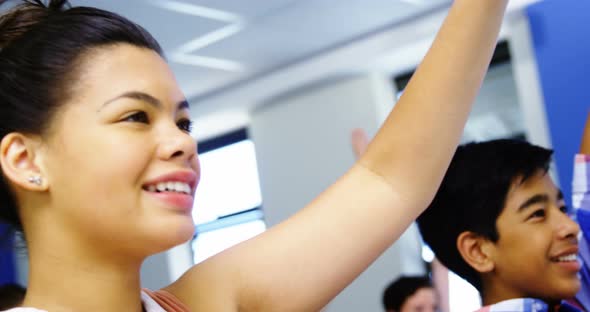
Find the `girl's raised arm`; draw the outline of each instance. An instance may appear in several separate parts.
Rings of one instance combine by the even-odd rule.
[[[440,183],[458,143],[466,120],[489,64],[508,0],[455,0],[450,11],[431,48],[400,99],[362,157],[348,172],[311,203],[292,217],[262,234],[230,249],[193,268],[168,289],[195,310],[286,311],[318,311],[349,284],[395,241],[408,226],[430,203]]]

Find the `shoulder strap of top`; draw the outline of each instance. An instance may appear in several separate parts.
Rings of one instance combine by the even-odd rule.
[[[177,298],[172,294],[164,290],[152,291],[147,289],[143,289],[144,292],[157,303],[167,312],[191,312],[186,305],[185,305]]]

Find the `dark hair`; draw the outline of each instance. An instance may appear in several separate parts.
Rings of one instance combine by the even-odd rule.
[[[19,285],[15,284],[6,284],[0,286],[0,310],[6,310],[17,307],[21,305],[24,299],[26,293],[26,289]]]
[[[503,209],[511,186],[515,183],[522,183],[540,171],[547,172],[553,151],[521,141],[501,139],[478,143],[469,143],[458,148],[444,177],[441,186],[430,205],[417,220],[423,239],[432,249],[439,260],[448,268],[469,282],[481,292],[483,292],[480,274],[464,261],[456,246],[456,241],[461,232],[470,231],[495,243],[500,238],[496,226],[496,221]]]
[[[421,288],[431,288],[433,287],[429,278],[425,276],[402,276],[391,283],[384,291],[382,301],[385,310],[389,310],[400,311],[406,300]]]
[[[95,48],[123,44],[128,44],[152,50],[162,55],[162,51],[158,43],[146,30],[123,17],[113,13],[94,8],[84,7],[70,7],[67,0],[21,0],[19,4],[0,17],[0,140],[9,133],[16,132],[41,135],[46,133],[56,110],[67,100],[77,76],[83,56]],[[17,230],[23,230],[19,219],[15,200],[4,177],[0,171],[0,219],[10,224]]]

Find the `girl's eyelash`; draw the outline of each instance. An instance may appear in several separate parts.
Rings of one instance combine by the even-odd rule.
[[[137,111],[125,117],[122,121],[130,122],[149,123],[149,119],[148,114],[142,111]]]
[[[150,122],[149,117],[147,113],[142,111],[137,111],[123,118],[121,121],[126,122],[133,122],[149,124]],[[190,119],[186,118],[182,118],[184,119],[181,119],[176,123],[179,129],[188,133],[192,132],[193,123]]]
[[[192,131],[193,123],[190,119],[182,119],[177,122],[178,127],[182,130],[189,133]]]

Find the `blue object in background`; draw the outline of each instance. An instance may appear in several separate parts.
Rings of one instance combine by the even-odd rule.
[[[12,244],[13,236],[8,234],[8,229],[6,225],[0,224],[0,285],[8,283],[12,283],[16,282],[16,276],[15,257],[13,249],[11,248]]]
[[[567,201],[571,198],[572,167],[574,154],[578,151],[585,121],[590,108],[590,22],[588,12],[590,12],[590,1],[570,0],[546,0],[531,5],[527,9],[540,78],[541,85],[546,107],[546,111],[552,144],[555,151],[555,160],[562,190]]]

